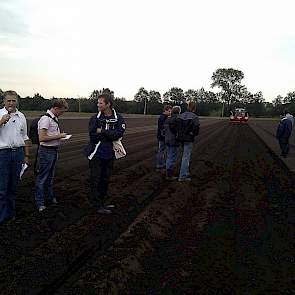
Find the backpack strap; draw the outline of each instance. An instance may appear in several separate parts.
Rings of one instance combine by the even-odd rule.
[[[53,118],[49,113],[45,113],[45,114],[40,117],[45,116],[46,116],[50,118],[56,123],[57,123],[58,127],[59,125],[59,123],[54,116]]]

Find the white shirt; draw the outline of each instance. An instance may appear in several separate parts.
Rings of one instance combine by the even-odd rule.
[[[60,130],[58,124],[52,119],[53,117],[57,122],[58,120],[58,118],[49,110],[47,110],[47,112],[52,118],[51,118],[50,118],[47,116],[42,116],[38,122],[38,133],[40,133],[39,131],[40,129],[44,129],[47,131],[47,135],[50,136],[60,135]],[[61,141],[60,139],[56,139],[58,140],[53,140],[44,142],[40,142],[40,145],[45,146],[56,146],[60,145]]]
[[[293,115],[292,115],[289,113],[287,113],[286,116],[286,118],[290,120],[292,123],[292,128],[294,124],[294,120]]]
[[[10,120],[6,123],[4,125],[0,126],[0,149],[21,147],[25,145],[25,141],[30,139],[27,135],[27,123],[24,114],[16,110],[16,112],[10,114],[11,116]],[[4,115],[8,114],[8,112],[5,107],[1,109],[0,110],[0,118],[1,120]]]

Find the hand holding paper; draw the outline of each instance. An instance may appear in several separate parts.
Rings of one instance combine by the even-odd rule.
[[[66,135],[66,137],[60,139],[63,140],[67,140],[71,138],[72,136],[73,135],[70,134]]]

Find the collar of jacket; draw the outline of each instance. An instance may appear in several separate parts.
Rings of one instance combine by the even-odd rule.
[[[113,113],[113,114],[116,120],[118,119],[117,114],[114,108],[112,109]],[[100,112],[102,111],[100,111],[97,116],[98,120],[99,119],[102,113]]]

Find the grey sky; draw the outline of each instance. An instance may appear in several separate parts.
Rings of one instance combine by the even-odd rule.
[[[175,85],[184,89],[204,87],[209,90],[212,72],[220,67],[232,67],[242,70],[246,76],[243,82],[252,92],[262,91],[268,101],[280,94],[284,96],[287,92],[295,90],[295,36],[293,16],[294,6],[292,0],[272,1],[210,0],[206,1],[184,0],[180,1],[170,0],[111,0],[107,1],[93,0],[0,0],[0,89],[16,89],[22,95],[33,95],[36,91],[47,97],[58,96],[76,97],[89,95],[92,90],[108,86],[115,91],[115,95],[131,99],[139,87],[143,86],[150,90],[157,90],[163,93]]]

